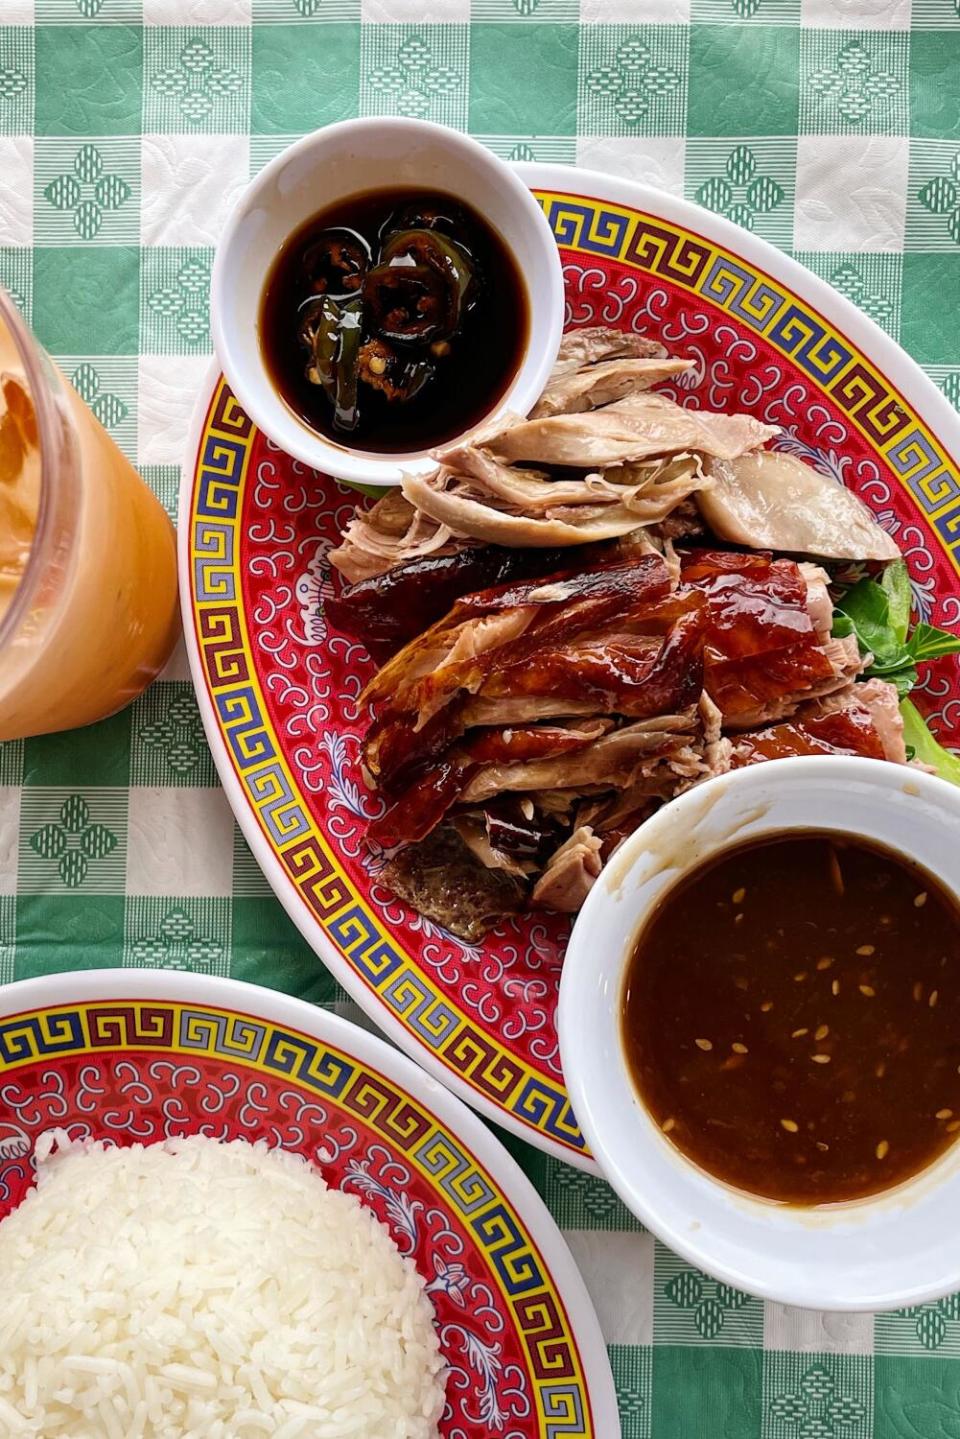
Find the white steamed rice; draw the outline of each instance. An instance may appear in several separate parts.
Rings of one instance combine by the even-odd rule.
[[[385,1228],[354,1196],[329,1189],[318,1171],[296,1156],[239,1141],[225,1144],[197,1137],[123,1149],[73,1143],[55,1131],[38,1144],[38,1185],[0,1227],[0,1435],[98,1439],[297,1439],[436,1439],[445,1379],[430,1301],[412,1262],[402,1256]]]

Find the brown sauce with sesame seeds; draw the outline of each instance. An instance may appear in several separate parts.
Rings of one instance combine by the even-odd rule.
[[[783,1203],[810,1205],[855,1200],[895,1186],[925,1168],[960,1136],[960,905],[928,873],[888,849],[835,833],[803,832],[779,835],[730,848],[686,876],[665,894],[637,940],[627,971],[622,1018],[624,1051],[640,1098],[673,1144],[705,1171],[742,1190]]]

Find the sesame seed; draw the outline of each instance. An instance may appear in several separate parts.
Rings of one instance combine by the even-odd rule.
[[[886,1065],[882,1062],[875,1067],[875,1077],[880,1078],[884,1077],[886,1070]]]
[[[807,977],[807,972],[803,971],[798,973],[793,976],[795,982],[800,982],[804,981]]]
[[[828,1036],[829,1032],[829,1026],[825,1024],[818,1026],[815,1032],[814,1037],[816,1041],[820,1041]]]
[[[745,1044],[738,1042],[733,1042],[731,1047],[734,1052],[738,1054],[748,1054],[748,1048]]]
[[[866,944],[857,948],[856,952],[858,956],[869,957],[875,953],[875,947],[872,945]]]
[[[664,1121],[661,1127],[664,1133],[669,1133],[674,1129],[676,1122],[675,1118],[671,1117]]]
[[[858,987],[860,993],[867,997],[875,997],[876,992],[874,987],[868,984],[860,984]]]
[[[826,1064],[830,1062],[831,1056],[826,1053],[814,1053],[811,1057],[812,1062],[819,1064]]]
[[[789,1133],[797,1133],[799,1127],[797,1123],[791,1119],[781,1118],[780,1123],[782,1128]]]
[[[771,1011],[773,1007],[773,1002],[768,1000],[761,1003],[760,1008],[761,1012],[767,1013]]]
[[[746,976],[735,976],[734,981],[735,987],[744,992],[749,986],[749,982]]]
[[[928,999],[928,1007],[935,1007],[938,1000],[938,990],[934,989],[931,992]]]
[[[960,1120],[951,1120],[945,1127],[947,1133],[955,1133],[960,1127]]]
[[[836,996],[840,993],[840,984],[839,980],[835,979],[832,981],[831,990],[833,995]]]
[[[877,1144],[875,1151],[876,1156],[878,1160],[883,1160],[889,1152],[889,1143],[885,1138]]]
[[[823,956],[816,962],[816,969],[819,971],[823,971],[828,969],[833,965],[834,961],[833,957],[827,956]]]
[[[926,904],[928,897],[927,892],[919,892],[914,898],[913,903],[915,907],[920,908]]]
[[[936,1112],[935,1118],[939,1120],[949,1119],[952,1118],[953,1111],[949,1108],[942,1108]]]
[[[827,1152],[829,1150],[829,1146],[826,1142],[818,1141],[816,1143],[816,1147],[819,1151],[823,1152]]]
[[[912,992],[913,998],[915,1002],[919,1002],[921,1000],[923,993],[923,987],[921,982],[917,982],[913,984]]]
[[[735,914],[734,921],[735,925],[738,925],[742,923],[744,919],[744,915],[742,911]]]
[[[746,890],[744,887],[740,887],[732,893],[732,903],[740,906],[745,898]]]
[[[712,1042],[708,1039],[704,1038],[697,1038],[695,1041],[696,1046],[703,1051],[708,1051],[712,1050],[713,1046]]]
[[[808,1028],[800,1028],[792,1032],[791,1037],[795,1039],[806,1035],[810,1032]]]

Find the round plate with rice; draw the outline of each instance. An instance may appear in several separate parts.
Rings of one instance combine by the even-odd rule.
[[[338,1018],[291,998],[231,981],[181,974],[106,971],[23,982],[4,988],[0,1016],[0,1269],[13,1283],[0,1320],[0,1434],[76,1439],[247,1439],[265,1433],[284,1439],[468,1439],[471,1435],[614,1439],[620,1432],[606,1352],[584,1285],[544,1205],[497,1140],[461,1103],[378,1039]]]

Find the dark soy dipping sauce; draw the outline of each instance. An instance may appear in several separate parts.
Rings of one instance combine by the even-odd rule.
[[[526,286],[515,261],[499,235],[473,208],[447,194],[397,187],[357,194],[314,216],[284,244],[270,272],[261,301],[260,342],[267,369],[280,396],[300,419],[327,439],[346,447],[382,453],[413,452],[445,442],[470,428],[496,407],[517,373],[529,338],[529,302]],[[365,271],[375,269],[389,234],[431,228],[467,258],[470,283],[456,317],[438,325],[431,343],[449,349],[437,356],[428,342],[388,340],[395,365],[429,366],[430,375],[410,398],[392,398],[360,381],[352,424],[341,424],[336,405],[322,386],[307,379],[308,355],[298,337],[305,306],[315,303],[315,247],[327,231],[335,230],[361,240],[355,254],[369,253]],[[363,340],[380,338],[385,305],[365,296],[363,275],[350,280],[346,299],[357,300]],[[427,215],[427,226],[411,223]],[[399,263],[414,264],[409,255]]]
[[[647,1109],[676,1146],[703,1169],[729,1184],[771,1200],[806,1205],[853,1200],[894,1186],[928,1166],[960,1135],[960,913],[956,901],[923,870],[885,849],[836,833],[802,832],[741,844],[695,870],[666,894],[637,941],[628,969],[622,1016],[623,1043],[633,1080]]]

